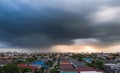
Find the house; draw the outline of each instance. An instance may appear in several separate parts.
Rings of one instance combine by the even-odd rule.
[[[68,58],[62,58],[60,64],[60,73],[77,73],[79,72],[75,69],[74,68],[74,67],[70,62]]]
[[[86,66],[83,62],[79,62],[75,60],[65,59],[61,59],[60,66],[60,73],[103,73],[105,72],[101,70],[97,70],[95,69],[90,67],[86,67]],[[93,60],[92,58],[86,58],[83,60],[89,61],[89,62]]]
[[[32,63],[20,64],[17,65],[21,68],[27,68],[32,70],[32,73],[36,73],[36,71],[42,68],[46,69],[50,68],[43,62],[34,62]]]
[[[89,62],[89,63],[95,59],[91,58],[83,58],[83,61]]]
[[[84,68],[86,67],[84,67],[82,68],[77,69],[79,73],[104,73],[104,71],[100,70],[96,70],[96,69],[89,67]]]
[[[69,69],[61,69],[60,73],[78,73],[78,71],[77,70],[72,68],[67,68]]]
[[[120,71],[120,64],[118,63],[116,64],[105,64],[105,68],[104,66],[105,72],[110,73],[119,73]]]
[[[80,62],[76,60],[71,60],[70,62],[75,68],[86,67],[86,64],[84,62]]]
[[[46,69],[50,68],[43,62],[34,62],[30,65],[37,67],[41,68],[41,67],[45,69]]]
[[[8,64],[11,64],[11,60],[6,59],[8,60],[6,60],[0,59],[0,67],[2,67]]]
[[[101,70],[97,70],[93,68],[81,68],[77,69],[71,68],[64,68],[66,69],[61,69],[60,73],[103,73],[105,72]]]
[[[18,67],[23,68],[27,68],[32,70],[32,73],[35,73],[35,71],[37,68],[33,66],[31,66],[27,64],[18,64]]]
[[[116,64],[119,63],[115,60],[105,60],[105,64]]]

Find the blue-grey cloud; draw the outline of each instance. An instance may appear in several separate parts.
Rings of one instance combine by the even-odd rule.
[[[98,0],[72,0],[65,0],[67,1],[61,0],[58,1],[54,0],[49,1],[47,0],[1,0],[0,3],[0,42],[8,43],[10,47],[16,47],[29,48],[33,48],[46,47],[58,44],[71,44],[73,43],[72,40],[77,39],[94,38],[100,40],[98,41],[102,41],[98,43],[103,45],[106,44],[110,44],[114,42],[119,42],[119,40],[118,40],[120,35],[119,28],[120,27],[119,22],[116,22],[115,24],[115,20],[111,20],[111,22],[107,21],[108,22],[99,21],[99,18],[102,16],[97,16],[99,10],[100,11],[101,11],[101,7],[112,7],[118,10],[115,12],[119,12],[120,3],[119,0],[114,1],[112,0],[102,0],[104,1]],[[115,16],[116,18],[119,16]],[[112,41],[112,42],[109,41],[113,40]],[[104,8],[103,11],[104,13]]]

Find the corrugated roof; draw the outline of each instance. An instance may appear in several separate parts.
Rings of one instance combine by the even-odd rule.
[[[35,70],[36,68],[37,67],[26,65],[28,64],[19,64],[18,66],[22,68],[28,68],[32,70]]]

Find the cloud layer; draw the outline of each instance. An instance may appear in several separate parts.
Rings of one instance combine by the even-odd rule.
[[[91,0],[50,0],[52,1],[46,0],[0,0],[0,42],[8,47],[28,48],[36,48],[49,47],[55,45],[75,44],[77,42],[82,43],[93,44],[102,45],[100,46],[110,45],[114,43],[119,43],[120,41],[120,20],[120,16],[119,18],[120,12],[120,1],[118,0]]]

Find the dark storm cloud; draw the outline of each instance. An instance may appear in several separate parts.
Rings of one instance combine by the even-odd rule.
[[[114,39],[114,42],[119,42],[119,35],[120,37],[119,29],[120,25],[116,23],[111,23],[111,24],[112,25],[105,25],[110,23],[100,23],[96,23],[96,25],[91,25],[93,24],[91,15],[99,10],[98,8],[103,5],[114,6],[120,7],[119,6],[119,0],[117,2],[117,0],[113,2],[112,0],[103,0],[103,2],[99,0],[95,0],[91,1],[87,0],[83,1],[82,0],[78,0],[72,1],[74,0],[66,1],[68,0],[64,1],[63,0],[59,1],[58,2],[54,0],[50,1],[44,0],[16,0],[18,1],[12,0],[1,0],[0,3],[0,42],[4,42],[9,44],[9,46],[14,47],[31,48],[35,48],[46,47],[59,44],[70,44],[74,43],[71,41],[75,39],[90,38],[96,38],[100,40],[98,41],[102,41],[103,45],[107,43],[112,43]]]

